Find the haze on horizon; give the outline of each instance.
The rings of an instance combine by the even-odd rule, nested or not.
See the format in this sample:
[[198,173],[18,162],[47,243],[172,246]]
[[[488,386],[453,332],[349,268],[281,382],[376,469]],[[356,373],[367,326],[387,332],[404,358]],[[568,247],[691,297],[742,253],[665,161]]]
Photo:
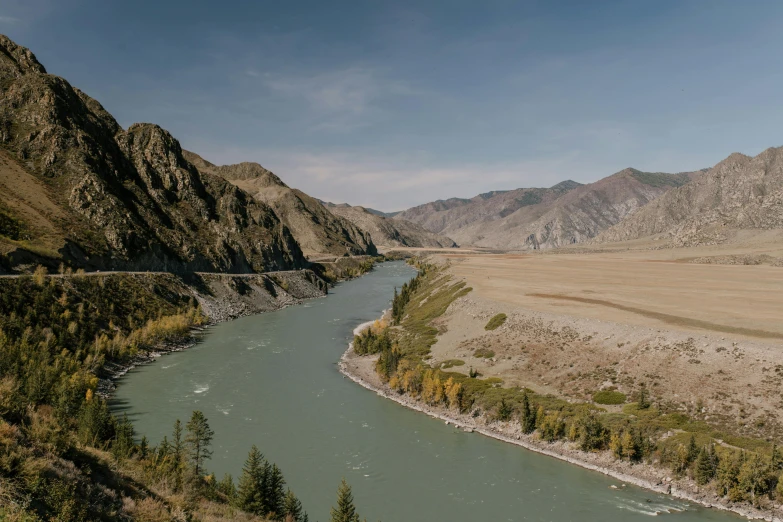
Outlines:
[[276,172],[285,182],[321,199],[393,211],[434,200],[526,186],[549,186],[565,179],[588,183],[629,166],[643,170],[677,172],[712,166],[734,151],[754,155],[771,146],[783,145],[778,125],[783,116],[783,74],[777,66],[783,37],[778,27],[783,4],[771,1],[744,3],[727,1],[595,2],[397,2],[386,4],[359,2],[246,5],[238,2],[174,1],[100,2],[96,0],[9,0],[0,5],[0,32],[30,48],[53,74],[63,76],[101,102],[126,127],[136,121],[154,122],[171,131],[183,146],[218,164],[255,161]]

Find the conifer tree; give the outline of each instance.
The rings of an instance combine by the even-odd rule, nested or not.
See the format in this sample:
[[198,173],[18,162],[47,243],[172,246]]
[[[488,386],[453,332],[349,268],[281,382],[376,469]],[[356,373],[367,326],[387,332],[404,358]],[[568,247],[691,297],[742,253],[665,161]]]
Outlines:
[[115,438],[112,444],[112,453],[118,461],[127,458],[132,454],[134,446],[133,437],[134,434],[133,427],[125,414],[123,417],[117,424],[115,431]]
[[694,475],[696,480],[699,485],[704,485],[711,481],[715,474],[714,460],[705,446],[700,451],[696,459],[695,464]]
[[170,445],[168,441],[168,437],[164,435],[164,437],[157,449],[157,460],[162,461],[168,457],[171,451]]
[[237,503],[239,507],[245,511],[258,515],[263,515],[263,492],[261,487],[263,475],[264,466],[266,462],[263,456],[255,445],[253,445],[244,464],[241,477],[240,476],[237,494]]
[[339,488],[338,489],[338,496],[337,507],[332,507],[330,522],[358,522],[360,518],[355,508],[353,496],[350,487],[344,479],[343,479]]
[[699,450],[695,440],[695,435],[691,433],[687,450],[687,464],[694,462],[698,456]]
[[527,434],[531,433],[535,430],[536,424],[536,420],[531,408],[529,401],[527,390],[526,389],[523,393],[521,409],[522,409],[521,416],[522,431]]
[[646,386],[643,382],[640,389],[638,405],[638,409],[646,409],[650,407],[650,403],[647,394]]
[[210,448],[212,439],[214,433],[209,426],[207,420],[201,411],[193,411],[190,421],[186,424],[187,434],[185,440],[189,458],[194,467],[195,476],[199,477],[204,472],[203,467],[205,460],[210,459],[212,453]]
[[95,399],[86,401],[82,405],[79,415],[78,422],[78,438],[84,444],[95,446],[100,443],[108,440],[113,436],[114,428],[114,423],[105,401],[101,399]]
[[779,449],[774,442],[771,452],[770,462],[770,466],[771,470],[776,471],[780,471],[783,467],[783,457]]
[[283,506],[283,512],[284,520],[294,522],[303,522],[304,514],[302,504],[290,489],[288,489],[285,495]]
[[142,461],[143,460],[147,458],[149,449],[149,445],[148,440],[146,436],[143,436],[140,442],[139,447],[139,457]]
[[226,473],[221,481],[216,485],[217,489],[227,497],[229,501],[233,501],[237,496],[237,490],[234,484],[233,478],[230,474]]
[[498,415],[497,413],[498,420],[503,421],[508,421],[511,417],[513,409],[505,400],[505,398],[502,398],[498,410]]
[[181,422],[178,418],[175,422],[172,437],[171,453],[172,457],[172,466],[175,477],[175,492],[180,490],[182,483],[182,471],[184,459],[184,452],[185,450],[182,435],[182,427]]
[[281,471],[276,464],[272,464],[267,477],[267,514],[271,514],[278,517],[284,513],[285,499],[286,494],[284,488],[286,484]]

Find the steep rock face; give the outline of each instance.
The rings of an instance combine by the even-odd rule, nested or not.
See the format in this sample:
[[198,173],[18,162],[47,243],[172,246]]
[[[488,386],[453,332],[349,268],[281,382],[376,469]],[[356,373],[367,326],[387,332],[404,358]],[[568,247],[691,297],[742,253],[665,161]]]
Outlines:
[[280,178],[257,163],[242,163],[233,165],[217,166],[190,152],[185,152],[186,156],[200,171],[221,177],[252,195],[256,199],[270,206],[290,230],[306,254],[359,255],[377,255],[377,250],[369,235],[349,221],[331,213],[316,200],[299,190],[288,187]]
[[658,235],[662,238],[671,240],[675,246],[687,246],[718,243],[726,239],[732,231],[742,229],[765,230],[783,228],[783,147],[768,149],[753,158],[735,152],[711,169],[697,177],[693,182],[669,192],[596,238],[596,242],[621,241]]
[[[434,211],[423,215],[425,227],[445,233],[463,245],[505,249],[549,249],[587,241],[618,222],[667,191],[690,181],[691,174],[646,173],[633,169],[627,169],[593,183],[584,185],[568,180],[547,189],[538,188],[491,192],[477,196],[466,203],[462,200],[453,201],[442,210],[430,207]],[[422,219],[421,207],[401,213],[398,217]]]
[[[296,242],[271,209],[220,178],[199,173],[183,156],[179,143],[162,128],[149,124],[135,124],[125,132],[100,104],[59,77],[48,75],[30,52],[2,36],[0,50],[0,149],[16,162],[0,167],[0,182],[21,169],[36,180],[41,197],[48,198],[59,211],[48,216],[58,233],[48,235],[46,245],[37,244],[36,227],[21,216],[21,226],[28,230],[28,243],[52,251],[71,264],[93,268],[144,270],[249,272],[302,267],[306,262]],[[0,204],[13,214],[14,204],[37,196],[18,186],[15,194],[0,195]],[[30,245],[15,244],[7,237],[2,241],[9,260]]]
[[351,206],[342,204],[330,207],[331,212],[348,220],[361,229],[367,231],[377,245],[385,247],[416,247],[439,248],[452,248],[457,246],[455,242],[449,238],[429,231],[417,224],[403,219],[392,219],[378,215],[360,206]]

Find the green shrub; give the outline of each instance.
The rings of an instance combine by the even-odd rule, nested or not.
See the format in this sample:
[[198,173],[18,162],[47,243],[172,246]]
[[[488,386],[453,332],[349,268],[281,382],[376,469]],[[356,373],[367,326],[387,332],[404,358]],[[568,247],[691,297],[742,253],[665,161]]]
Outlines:
[[491,350],[484,348],[480,348],[475,350],[473,354],[474,357],[481,358],[491,358],[495,356],[495,352]]
[[488,331],[494,330],[501,326],[506,321],[507,317],[505,313],[499,313],[491,318],[484,328]]
[[441,365],[441,369],[446,369],[451,368],[457,366],[462,366],[466,363],[462,360],[458,359],[452,359],[444,361]]
[[605,390],[597,392],[593,395],[593,401],[598,404],[609,405],[617,405],[625,403],[626,399],[626,395],[618,391],[608,390]]

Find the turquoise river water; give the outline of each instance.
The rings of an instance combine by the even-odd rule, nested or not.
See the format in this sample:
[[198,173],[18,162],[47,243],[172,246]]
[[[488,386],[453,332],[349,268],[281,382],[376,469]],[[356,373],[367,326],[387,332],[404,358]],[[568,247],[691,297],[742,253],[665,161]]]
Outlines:
[[138,433],[145,434],[154,445],[170,432],[175,419],[187,420],[194,409],[203,410],[215,432],[210,470],[220,477],[228,471],[237,479],[251,444],[256,444],[269,460],[280,465],[291,489],[298,495],[313,521],[326,522],[341,478],[346,478],[353,488],[359,513],[370,521],[399,522],[434,521],[464,522],[487,521],[570,521],[589,522],[640,521],[656,514],[674,522],[736,521],[740,518],[632,487],[612,489],[619,481],[479,434],[468,434],[387,400],[341,376],[336,365],[358,324],[374,319],[388,306],[392,292],[415,273],[404,262],[384,263],[364,277],[338,285],[329,296],[275,312],[240,319],[211,327],[198,344],[189,350],[165,355],[154,363],[134,369],[122,378],[112,403],[114,411],[128,413]]

